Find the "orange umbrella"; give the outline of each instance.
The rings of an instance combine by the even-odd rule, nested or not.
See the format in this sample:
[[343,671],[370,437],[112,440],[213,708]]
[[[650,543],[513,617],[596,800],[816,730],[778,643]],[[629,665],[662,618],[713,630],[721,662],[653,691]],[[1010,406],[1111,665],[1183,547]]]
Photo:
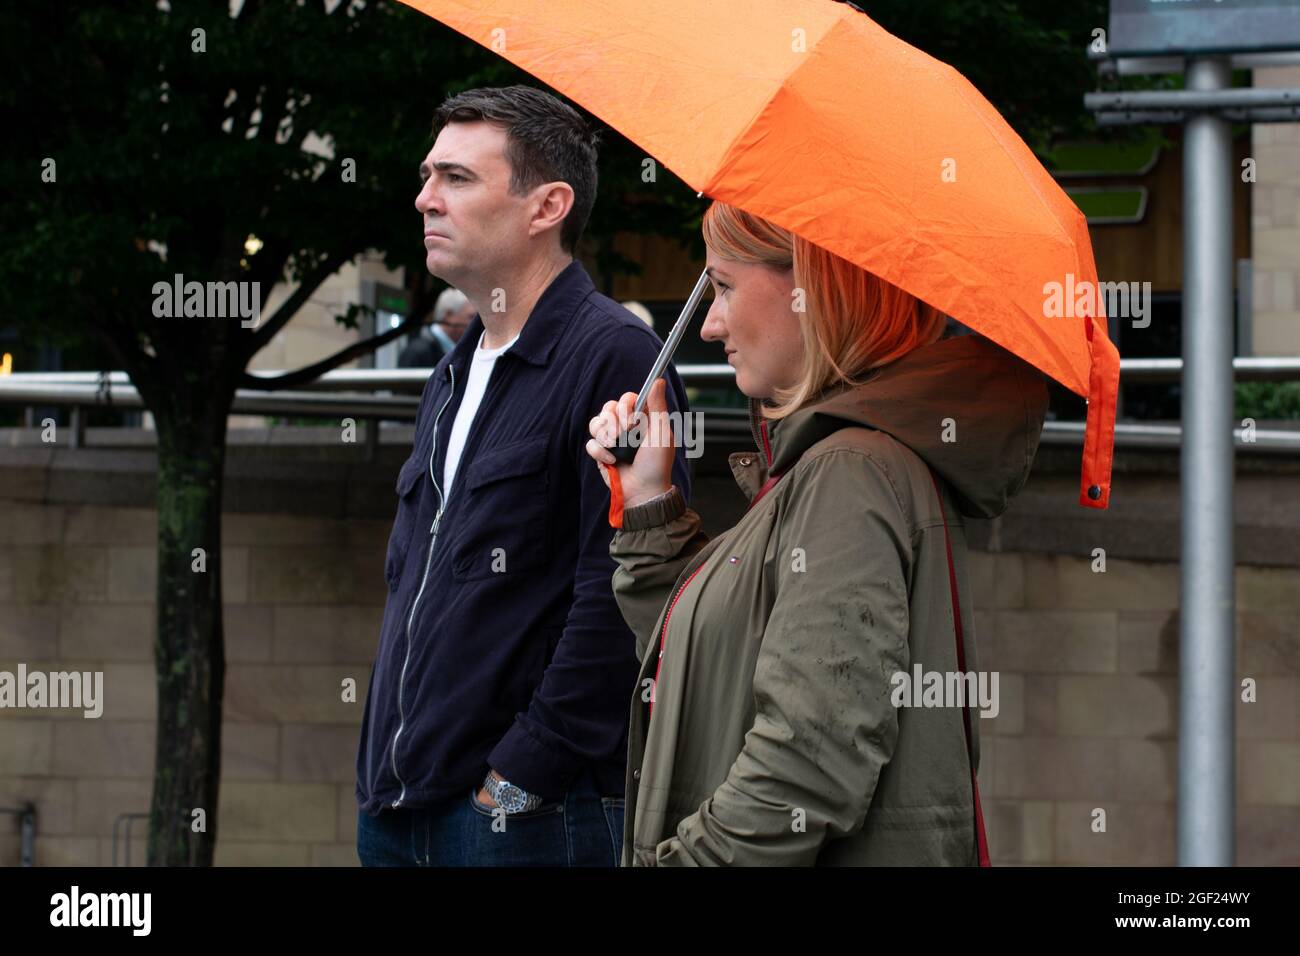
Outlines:
[[402,0],[517,64],[635,142],[697,191],[760,216],[884,278],[1013,352],[1088,401],[1079,502],[1098,509],[1108,507],[1120,357],[1107,333],[1086,219],[989,102],[958,71],[894,37],[853,6],[829,0],[745,0],[744,4],[690,0]]

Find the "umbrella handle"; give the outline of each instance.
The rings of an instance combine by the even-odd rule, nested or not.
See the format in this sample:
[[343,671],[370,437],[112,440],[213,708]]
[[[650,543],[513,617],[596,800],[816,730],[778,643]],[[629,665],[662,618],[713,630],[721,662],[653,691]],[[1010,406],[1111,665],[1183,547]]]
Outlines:
[[608,449],[618,462],[629,465],[633,463],[639,446],[632,443],[637,440],[637,436],[630,436],[625,432],[620,438],[617,444]]

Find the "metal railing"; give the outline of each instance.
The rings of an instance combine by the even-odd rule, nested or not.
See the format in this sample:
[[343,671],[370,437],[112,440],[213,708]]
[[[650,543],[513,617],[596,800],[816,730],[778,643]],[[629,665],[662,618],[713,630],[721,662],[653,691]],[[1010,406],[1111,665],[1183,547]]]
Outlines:
[[[237,390],[231,413],[413,422],[419,407],[419,396],[431,372],[430,368],[381,370],[367,369],[334,370],[294,391]],[[125,372],[19,372],[0,377],[0,405],[72,407],[72,447],[85,445],[84,408],[143,409],[144,404]],[[1182,446],[1182,426],[1117,422],[1114,441],[1118,447],[1162,449]],[[1246,357],[1233,359],[1235,381],[1300,381],[1300,357]],[[1300,430],[1236,428],[1232,429],[1236,446],[1258,452],[1290,454],[1300,452]],[[1135,358],[1121,360],[1121,380],[1125,383],[1178,382],[1184,369],[1181,358]],[[725,386],[734,382],[734,369],[728,364],[684,364],[676,367],[686,385],[698,386]],[[743,408],[703,408],[711,433],[743,436],[749,432],[747,413]],[[1042,443],[1053,445],[1082,444],[1084,422],[1049,421],[1044,424]],[[372,455],[376,447],[377,429],[366,428],[366,443]],[[269,378],[282,373],[256,373]]]
[[1300,120],[1300,89],[1264,88],[1099,91],[1084,94],[1084,107],[1094,112],[1099,126],[1161,124],[1182,122],[1193,115],[1211,113],[1233,122],[1258,122],[1269,123],[1292,122]]

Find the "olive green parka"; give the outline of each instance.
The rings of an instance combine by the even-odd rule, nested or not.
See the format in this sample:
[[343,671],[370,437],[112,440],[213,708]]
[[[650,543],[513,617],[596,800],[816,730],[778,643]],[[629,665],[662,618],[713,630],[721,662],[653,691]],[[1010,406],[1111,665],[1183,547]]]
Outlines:
[[[617,562],[613,588],[643,663],[631,706],[623,865],[976,865],[972,770],[979,761],[978,711],[972,707],[970,756],[960,706],[897,706],[900,673],[959,671],[948,552],[958,591],[966,671],[978,670],[963,516],[993,517],[1003,512],[1026,481],[1039,441],[1048,400],[1043,374],[986,338],[971,334],[938,340],[872,372],[864,384],[833,390],[780,421],[761,421],[757,401],[749,410],[757,450],[731,454],[730,468],[752,506],[736,526],[710,541],[678,492],[625,510],[609,551]],[[756,499],[769,474],[780,479]]]

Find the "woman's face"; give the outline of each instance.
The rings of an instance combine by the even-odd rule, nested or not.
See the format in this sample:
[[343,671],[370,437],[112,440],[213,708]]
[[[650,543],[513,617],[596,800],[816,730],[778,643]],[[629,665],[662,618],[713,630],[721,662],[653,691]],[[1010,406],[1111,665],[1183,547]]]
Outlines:
[[721,259],[709,251],[705,262],[715,293],[701,331],[704,341],[720,341],[728,352],[728,361],[735,369],[738,389],[747,396],[760,399],[773,397],[777,387],[793,387],[797,382],[803,358],[800,312],[795,311],[793,270],[778,271],[768,266]]

